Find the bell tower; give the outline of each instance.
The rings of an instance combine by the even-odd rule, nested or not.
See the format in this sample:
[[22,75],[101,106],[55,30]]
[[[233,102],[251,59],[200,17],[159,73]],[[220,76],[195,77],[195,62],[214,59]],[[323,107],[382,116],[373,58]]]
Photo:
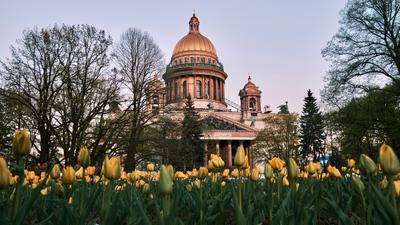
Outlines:
[[249,119],[253,116],[257,116],[257,113],[261,113],[262,112],[261,107],[261,93],[262,93],[259,89],[252,81],[250,76],[249,74],[248,80],[243,89],[241,89],[239,93],[240,99],[240,105],[242,116],[242,121]]

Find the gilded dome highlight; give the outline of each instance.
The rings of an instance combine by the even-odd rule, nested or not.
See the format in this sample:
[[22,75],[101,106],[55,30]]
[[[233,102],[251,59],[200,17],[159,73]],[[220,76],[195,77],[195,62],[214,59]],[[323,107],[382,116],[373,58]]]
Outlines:
[[218,59],[215,47],[210,40],[199,32],[199,21],[197,17],[193,13],[193,15],[189,22],[189,33],[178,41],[174,48],[172,56],[172,60],[173,60],[179,57],[186,56],[192,56],[197,55],[211,57],[216,60]]

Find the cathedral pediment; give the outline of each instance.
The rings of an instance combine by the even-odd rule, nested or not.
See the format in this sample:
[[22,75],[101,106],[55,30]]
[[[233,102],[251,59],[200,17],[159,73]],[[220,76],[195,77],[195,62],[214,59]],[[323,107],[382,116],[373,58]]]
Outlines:
[[252,131],[254,130],[244,125],[235,121],[230,120],[230,119],[219,116],[213,115],[209,115],[202,119],[203,129],[207,131],[213,130],[214,131]]

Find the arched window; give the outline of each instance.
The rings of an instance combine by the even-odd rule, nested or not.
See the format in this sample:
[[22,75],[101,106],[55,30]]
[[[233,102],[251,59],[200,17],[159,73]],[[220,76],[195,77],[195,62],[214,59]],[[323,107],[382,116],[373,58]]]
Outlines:
[[179,83],[175,82],[174,87],[174,98],[177,99],[178,99],[178,84]]
[[257,109],[256,104],[256,99],[254,98],[250,98],[249,107],[251,111],[256,111],[256,107]]
[[199,80],[197,80],[196,83],[196,98],[201,98],[202,96],[202,82]]
[[152,98],[152,110],[154,114],[158,114],[159,112],[159,96],[157,95],[153,95]]
[[216,86],[216,81],[217,80],[213,79],[213,99],[216,100],[217,93]]
[[183,90],[182,89],[183,97],[184,98],[188,97],[187,96],[187,82],[185,81],[184,80],[182,88]]

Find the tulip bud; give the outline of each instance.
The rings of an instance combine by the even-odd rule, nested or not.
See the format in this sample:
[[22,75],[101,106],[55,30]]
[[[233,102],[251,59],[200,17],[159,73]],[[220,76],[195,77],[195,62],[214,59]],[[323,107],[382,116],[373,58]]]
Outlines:
[[250,168],[249,164],[249,160],[247,155],[245,155],[245,161],[243,165],[242,164],[241,169],[246,169]]
[[226,186],[226,182],[224,181],[221,182],[221,187],[225,187]]
[[245,162],[245,153],[244,148],[241,144],[237,149],[234,159],[234,165],[238,167],[241,167]]
[[231,172],[231,176],[236,177],[240,176],[239,175],[239,172],[237,168],[233,169]]
[[112,157],[110,160],[107,155],[104,162],[104,175],[107,179],[112,180],[118,180],[121,176],[121,167],[120,158],[118,157]]
[[288,168],[288,174],[291,179],[292,179],[298,176],[299,170],[299,168],[297,164],[293,158],[291,158],[289,159]]
[[250,177],[252,181],[257,182],[259,179],[259,169],[257,168],[255,168],[252,170],[251,177]]
[[205,179],[205,178],[208,174],[208,169],[205,167],[200,167],[199,170],[198,174],[198,178],[202,180]]
[[79,166],[80,164],[83,168],[87,168],[90,164],[90,156],[89,151],[87,147],[83,146],[82,148],[81,146],[78,156],[78,160]]
[[207,169],[209,170],[213,170],[214,168],[213,162],[210,158],[210,160],[208,160]]
[[59,164],[55,164],[52,169],[50,174],[51,178],[55,180],[59,178],[60,176],[60,168]]
[[0,157],[0,189],[4,189],[8,187],[9,184],[10,174],[7,164],[4,158]]
[[169,164],[169,165],[166,166],[167,171],[171,178],[172,179],[174,179],[174,170],[173,166]]
[[194,187],[197,189],[200,189],[201,187],[201,181],[197,179],[195,181],[194,180],[192,184],[193,186]]
[[354,159],[348,159],[347,163],[348,167],[347,165],[348,168],[353,168],[354,167],[356,162],[355,161]]
[[393,182],[394,187],[394,191],[395,191],[397,197],[400,197],[400,180],[397,180]]
[[222,172],[222,177],[226,178],[227,177],[229,176],[229,171],[230,173],[229,169],[224,169],[223,174]]
[[383,144],[381,145],[379,152],[379,160],[383,171],[386,175],[393,176],[399,173],[400,173],[400,163],[398,158],[393,150],[389,145]]
[[386,177],[384,177],[384,178],[380,183],[381,190],[382,189],[386,189],[388,185],[388,181]]
[[76,180],[75,173],[74,169],[70,166],[67,166],[67,167],[63,169],[62,174],[62,182],[66,185],[72,185],[75,181]]
[[363,183],[360,178],[356,176],[352,176],[351,179],[352,177],[352,181],[356,187],[357,191],[361,194],[364,191],[365,187]]
[[151,172],[152,171],[154,171],[154,164],[150,163],[148,165],[147,163],[146,169]]
[[30,135],[29,134],[27,130],[23,129],[19,129],[15,134],[13,139],[12,148],[14,152],[16,155],[21,156],[27,155],[30,153],[31,149]]
[[150,185],[147,183],[146,182],[143,186],[143,192],[147,193],[150,189]]
[[288,187],[289,186],[289,182],[286,176],[285,175],[282,179],[282,184],[284,187]]
[[279,158],[276,157],[272,158],[270,161],[269,159],[269,163],[273,169],[275,169],[279,171],[282,170],[283,166],[283,161]]
[[79,170],[75,172],[75,175],[76,179],[81,180],[83,177],[83,167],[81,167],[78,169]]
[[173,181],[172,183],[172,178],[169,173],[165,165],[162,165],[160,171],[160,176],[159,183],[160,193],[163,195],[169,195],[172,191]]
[[266,163],[265,166],[264,174],[266,178],[271,178],[273,174],[273,170],[270,164],[268,163]]
[[359,162],[359,166],[362,171],[367,175],[371,175],[376,173],[377,169],[377,165],[375,163],[371,158],[364,154],[361,154],[360,157]]

